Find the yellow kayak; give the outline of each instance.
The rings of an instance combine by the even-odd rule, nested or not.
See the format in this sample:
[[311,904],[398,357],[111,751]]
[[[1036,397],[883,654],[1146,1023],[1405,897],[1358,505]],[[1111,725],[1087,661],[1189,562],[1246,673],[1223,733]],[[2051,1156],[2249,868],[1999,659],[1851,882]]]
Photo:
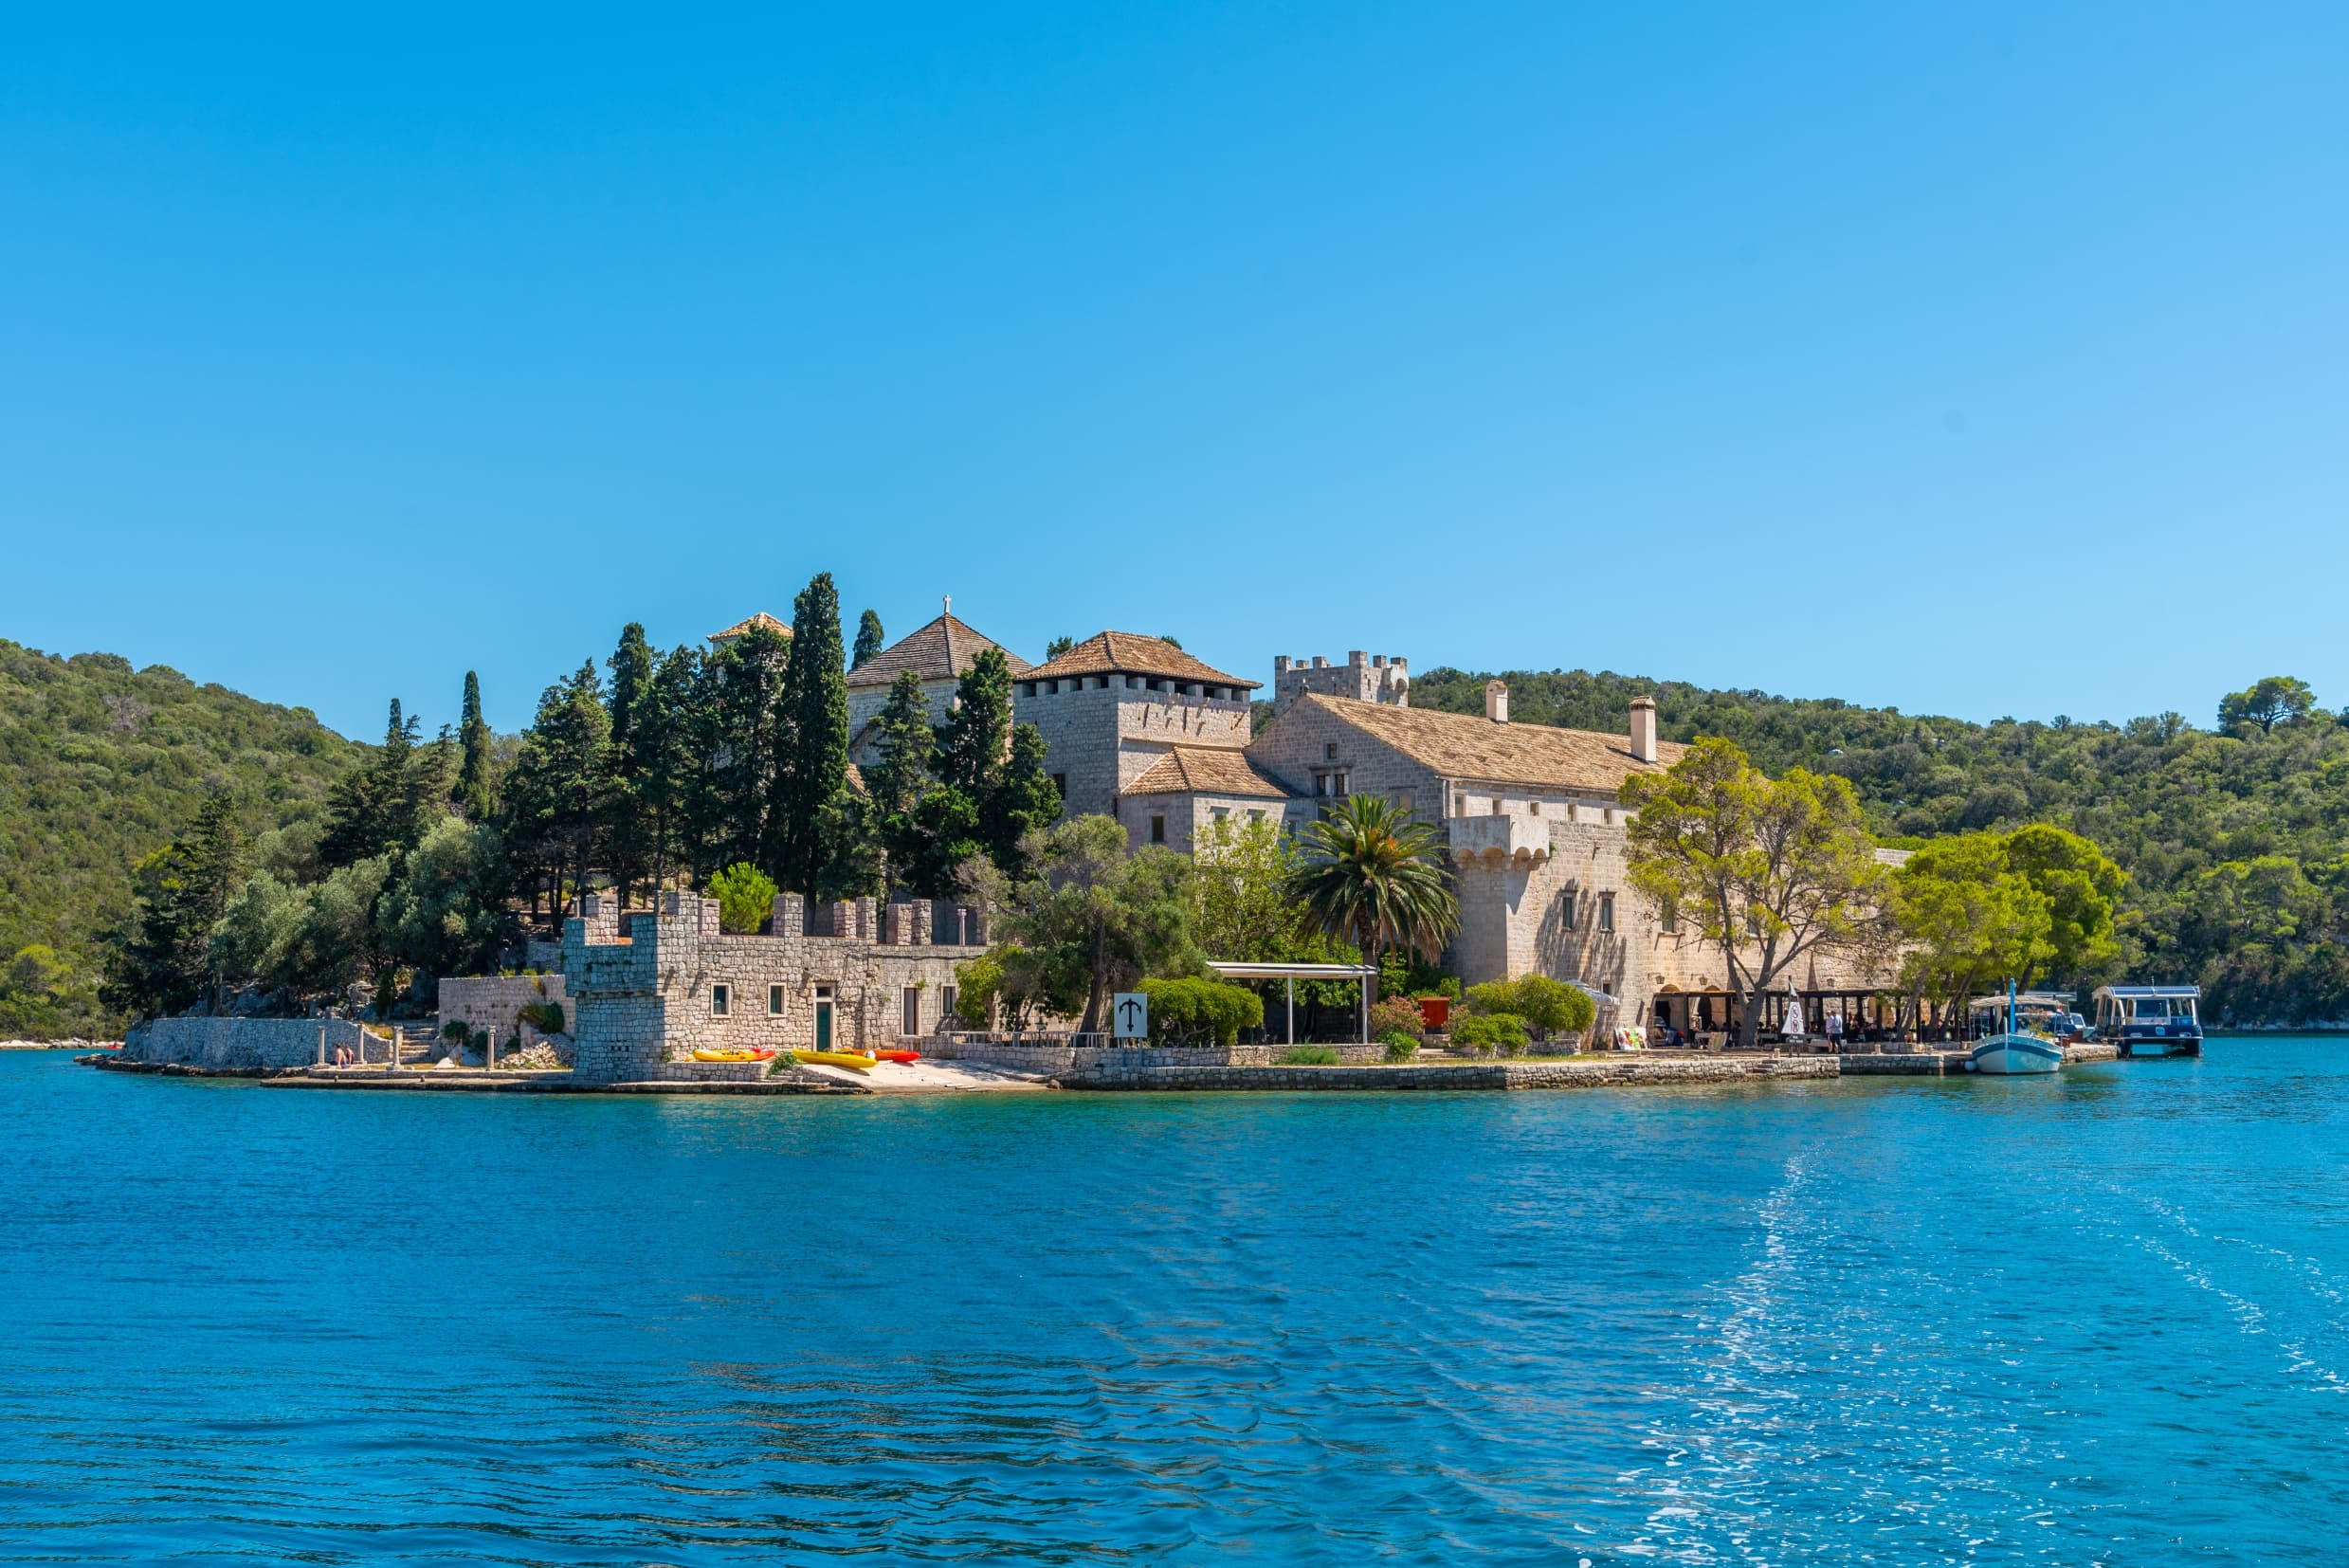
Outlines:
[[860,1071],[870,1071],[874,1065],[874,1059],[859,1053],[795,1049],[791,1052],[797,1062],[845,1067]]
[[769,1060],[775,1054],[772,1049],[749,1048],[702,1048],[693,1050],[692,1055],[696,1061],[718,1063],[750,1063]]

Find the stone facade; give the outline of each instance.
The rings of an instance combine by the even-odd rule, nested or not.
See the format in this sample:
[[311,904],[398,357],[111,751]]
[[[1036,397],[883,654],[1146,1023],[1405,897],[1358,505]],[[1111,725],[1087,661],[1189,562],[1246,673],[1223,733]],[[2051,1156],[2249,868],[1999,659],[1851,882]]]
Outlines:
[[1183,683],[1134,673],[1113,672],[1044,681],[1023,680],[1014,684],[1014,721],[1036,724],[1048,749],[1047,767],[1061,788],[1065,814],[1122,814],[1120,794],[1174,745],[1220,747],[1237,751],[1247,744],[1251,720],[1247,687],[1216,687],[1237,693],[1236,697],[1204,696],[1200,683]]
[[[577,1076],[592,1082],[647,1082],[676,1076],[697,1048],[815,1048],[823,1027],[833,1048],[889,1047],[938,1029],[955,981],[954,966],[985,951],[984,923],[956,906],[905,903],[877,908],[872,899],[818,907],[817,935],[807,930],[798,895],[779,895],[768,932],[750,936],[720,932],[717,902],[671,893],[654,912],[631,912],[624,934],[611,901],[592,894],[564,928],[564,976],[574,1021]],[[711,1064],[698,1064],[682,1075],[703,1078]]]
[[443,1024],[463,1023],[470,1034],[486,1034],[501,1043],[536,1030],[525,1030],[520,1024],[521,1008],[534,1004],[553,1003],[563,1008],[566,1021],[574,1018],[567,999],[564,976],[559,974],[488,976],[446,977],[438,981],[439,1015]]

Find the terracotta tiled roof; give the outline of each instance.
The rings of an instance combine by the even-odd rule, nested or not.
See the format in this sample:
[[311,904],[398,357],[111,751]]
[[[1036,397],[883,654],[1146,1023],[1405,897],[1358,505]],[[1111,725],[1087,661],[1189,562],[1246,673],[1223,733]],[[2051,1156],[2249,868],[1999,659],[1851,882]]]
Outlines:
[[1253,689],[1263,683],[1244,680],[1216,670],[1162,639],[1105,629],[1042,665],[1024,673],[1023,679],[1045,679],[1120,672],[1168,677],[1213,684]]
[[714,644],[722,645],[756,629],[762,629],[777,633],[787,639],[793,635],[792,627],[762,611],[725,629],[709,635],[706,640]]
[[1633,773],[1659,773],[1678,760],[1687,748],[1678,742],[1659,741],[1657,763],[1640,763],[1630,752],[1630,737],[1527,723],[1496,723],[1484,717],[1346,700],[1308,693],[1296,700],[1299,707],[1311,704],[1445,775],[1456,778],[1612,793]]
[[[923,681],[956,679],[968,671],[980,650],[999,646],[947,612],[904,637],[847,675],[849,686],[889,685],[901,670],[911,669]],[[1002,650],[1013,676],[1024,676],[1032,668],[1027,661],[1007,649]]]
[[1292,793],[1247,759],[1240,750],[1179,746],[1171,749],[1120,793],[1123,794],[1195,793],[1286,799]]

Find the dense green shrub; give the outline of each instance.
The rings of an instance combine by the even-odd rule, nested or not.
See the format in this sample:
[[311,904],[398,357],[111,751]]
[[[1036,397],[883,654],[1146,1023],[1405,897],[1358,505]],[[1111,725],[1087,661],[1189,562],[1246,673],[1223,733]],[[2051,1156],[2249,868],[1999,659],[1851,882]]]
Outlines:
[[1201,978],[1146,979],[1139,986],[1149,1000],[1149,1034],[1153,1044],[1231,1046],[1241,1029],[1262,1027],[1263,999],[1247,987]]
[[1420,1046],[1420,1036],[1416,1031],[1397,1030],[1387,1030],[1376,1036],[1386,1048],[1385,1057],[1388,1062],[1408,1061],[1415,1055]]
[[1285,1048],[1276,1059],[1279,1065],[1291,1066],[1334,1066],[1338,1064],[1339,1056],[1337,1048],[1327,1046],[1296,1046]]
[[992,954],[956,964],[955,970],[956,984],[956,1011],[962,1022],[973,1029],[986,1029],[991,1025],[993,1003],[1003,985],[1003,966]]
[[1452,1046],[1479,1054],[1493,1051],[1511,1056],[1522,1053],[1529,1042],[1526,1022],[1521,1016],[1506,1012],[1488,1013],[1470,1013],[1454,1020],[1451,1035]]
[[1528,975],[1518,979],[1482,984],[1468,989],[1465,1001],[1474,1012],[1489,1015],[1511,1013],[1546,1034],[1579,1032],[1590,1028],[1595,1017],[1595,1003],[1579,988],[1539,975]]

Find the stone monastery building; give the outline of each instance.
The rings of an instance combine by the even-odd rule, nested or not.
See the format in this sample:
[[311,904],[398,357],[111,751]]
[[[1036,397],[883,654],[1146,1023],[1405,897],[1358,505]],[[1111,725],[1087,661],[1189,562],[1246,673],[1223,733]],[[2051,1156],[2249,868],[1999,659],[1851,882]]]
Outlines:
[[[1439,830],[1454,877],[1462,928],[1445,962],[1468,984],[1537,973],[1578,982],[1616,998],[1618,1022],[1704,1023],[1696,996],[1721,987],[1721,960],[1629,886],[1619,791],[1628,775],[1667,769],[1684,749],[1659,739],[1653,701],[1634,699],[1620,734],[1511,723],[1505,684],[1490,682],[1481,717],[1412,708],[1408,661],[1353,651],[1342,664],[1281,656],[1273,660],[1273,718],[1251,737],[1251,703],[1263,684],[1214,668],[1161,638],[1104,629],[1039,665],[1003,650],[1013,676],[1013,720],[1039,728],[1068,814],[1112,814],[1136,847],[1157,843],[1186,853],[1211,821],[1270,819],[1298,829],[1346,794],[1382,794]],[[959,678],[992,641],[947,611],[849,673],[853,760],[872,762],[871,725],[900,670],[914,669],[941,721]],[[1802,978],[1805,991],[1865,983],[1823,957]]]

